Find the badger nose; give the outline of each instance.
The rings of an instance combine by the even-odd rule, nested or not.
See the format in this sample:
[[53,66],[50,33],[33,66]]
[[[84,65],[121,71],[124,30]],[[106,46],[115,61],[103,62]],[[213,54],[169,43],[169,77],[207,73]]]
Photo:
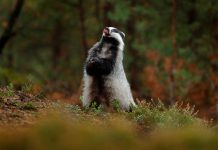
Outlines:
[[103,34],[104,32],[107,36],[110,32],[110,31],[108,27],[105,27],[103,31]]

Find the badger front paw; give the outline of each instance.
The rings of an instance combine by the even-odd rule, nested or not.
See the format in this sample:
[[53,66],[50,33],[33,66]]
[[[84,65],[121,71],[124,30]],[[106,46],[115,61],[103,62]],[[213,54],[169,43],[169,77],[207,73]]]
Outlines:
[[90,58],[86,63],[86,70],[87,74],[92,76],[96,74],[98,69],[97,70],[99,63],[99,59],[94,57],[92,58]]
[[98,62],[100,60],[97,58],[92,58],[88,61],[88,65],[92,65]]

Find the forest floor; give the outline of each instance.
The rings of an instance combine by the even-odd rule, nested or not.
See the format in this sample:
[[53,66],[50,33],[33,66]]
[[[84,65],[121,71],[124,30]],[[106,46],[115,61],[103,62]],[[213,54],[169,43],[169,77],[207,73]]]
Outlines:
[[11,86],[0,90],[0,149],[118,149],[116,150],[125,149],[217,149],[218,131],[216,126],[210,122],[196,117],[196,112],[193,107],[188,105],[176,104],[167,109],[162,103],[140,103],[138,107],[131,112],[125,112],[119,109],[118,103],[114,103],[112,112],[104,112],[101,107],[94,106],[88,109],[83,109],[79,106],[63,102],[53,101],[46,99],[42,94],[35,95],[22,91],[15,91]]

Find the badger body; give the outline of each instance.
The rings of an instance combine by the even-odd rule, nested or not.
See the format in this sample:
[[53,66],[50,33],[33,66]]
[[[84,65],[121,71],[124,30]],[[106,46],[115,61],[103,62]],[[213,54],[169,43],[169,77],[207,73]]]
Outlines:
[[135,105],[130,88],[129,84],[126,77],[123,66],[123,54],[124,44],[123,39],[125,34],[119,30],[113,27],[106,27],[103,32],[103,34],[99,42],[98,42],[89,50],[84,69],[84,82],[83,97],[82,101],[84,106],[89,106],[91,102],[95,102],[104,106],[109,107],[112,100],[117,100],[123,109],[128,110],[131,106],[135,106]]

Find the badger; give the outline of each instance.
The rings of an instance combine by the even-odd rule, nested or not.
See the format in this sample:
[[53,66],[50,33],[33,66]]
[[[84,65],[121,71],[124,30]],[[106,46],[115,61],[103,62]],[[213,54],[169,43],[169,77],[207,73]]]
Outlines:
[[116,28],[112,27],[105,27],[102,34],[101,39],[88,51],[88,55],[84,67],[84,81],[83,96],[82,100],[83,106],[90,106],[91,102],[96,102],[96,104],[101,105],[105,108],[110,107],[112,101],[115,100],[119,102],[119,106],[124,110],[128,110],[132,107],[136,106],[130,88],[129,84],[124,71],[123,62],[124,40],[125,34],[121,31]]

